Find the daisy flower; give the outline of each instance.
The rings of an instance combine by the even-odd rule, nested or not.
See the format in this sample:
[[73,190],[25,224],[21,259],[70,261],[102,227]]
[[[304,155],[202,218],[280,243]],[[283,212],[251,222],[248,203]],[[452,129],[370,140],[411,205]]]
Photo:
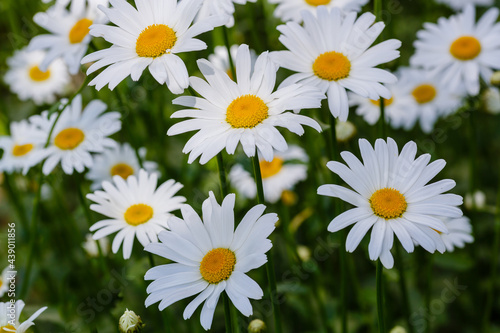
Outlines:
[[144,247],[151,242],[157,242],[157,234],[170,226],[166,223],[172,215],[171,212],[180,208],[186,199],[181,196],[173,196],[184,186],[171,179],[157,187],[157,174],[149,174],[142,168],[137,176],[133,175],[124,180],[121,176],[113,176],[113,183],[106,181],[102,182],[103,191],[98,191],[87,195],[87,198],[95,203],[89,208],[109,218],[99,221],[90,227],[90,231],[95,232],[92,239],[96,240],[118,231],[112,243],[112,252],[117,253],[123,242],[123,259],[130,259],[135,236]]
[[426,69],[431,70],[433,75],[439,75],[442,79],[442,84],[449,87],[450,91],[457,91],[464,81],[468,94],[475,96],[480,92],[480,77],[488,83],[494,69],[500,69],[500,41],[497,37],[500,33],[500,23],[496,23],[499,11],[496,7],[488,10],[476,24],[475,19],[475,8],[471,5],[467,5],[461,13],[447,18],[440,18],[437,24],[429,23],[424,23],[424,29],[417,32],[418,39],[414,44],[417,52],[410,58],[410,63],[415,66],[421,66]]
[[87,74],[92,73],[101,68],[110,65],[89,83],[99,90],[106,85],[112,90],[124,79],[130,75],[133,81],[137,81],[147,66],[153,77],[161,84],[166,84],[171,92],[175,94],[181,94],[189,85],[187,68],[182,60],[177,54],[185,52],[202,50],[207,47],[204,42],[194,37],[225,23],[223,16],[211,16],[191,24],[202,5],[203,0],[185,0],[178,3],[177,0],[135,0],[136,9],[124,0],[110,0],[112,8],[99,7],[116,26],[95,24],[91,27],[90,34],[97,37],[102,37],[113,44],[110,48],[92,53],[83,59],[81,63],[96,62],[89,67]]
[[55,102],[56,96],[62,94],[65,90],[70,81],[70,78],[65,64],[61,59],[57,59],[50,64],[46,71],[42,71],[39,66],[47,54],[42,51],[34,51],[30,52],[24,49],[15,52],[13,56],[6,61],[9,67],[4,77],[4,81],[9,85],[12,92],[18,95],[19,99],[23,101],[31,100],[38,105],[46,103],[50,104]]
[[275,126],[284,127],[299,135],[304,133],[303,124],[321,131],[319,124],[309,117],[284,111],[292,109],[311,108],[319,107],[323,95],[315,88],[293,84],[273,92],[275,84],[277,68],[266,52],[259,56],[252,72],[251,57],[248,46],[243,44],[239,47],[235,63],[237,79],[237,83],[231,80],[227,74],[205,59],[198,60],[198,66],[208,82],[196,77],[190,77],[190,85],[203,97],[182,96],[174,100],[174,104],[195,108],[175,112],[171,118],[193,118],[173,125],[168,131],[167,135],[175,135],[191,131],[199,130],[185,145],[183,152],[190,153],[188,163],[192,163],[201,154],[200,163],[204,164],[226,147],[228,154],[233,154],[240,141],[247,156],[255,156],[256,147],[266,161],[272,161],[274,155],[273,148],[279,151],[284,151],[288,148],[286,142]]
[[203,19],[212,16],[217,16],[226,17],[226,21],[225,25],[228,27],[232,27],[234,24],[234,14],[235,10],[234,3],[244,5],[248,2],[252,2],[254,3],[258,0],[204,0],[201,8],[197,15],[196,20]]
[[466,5],[471,4],[478,6],[491,6],[494,4],[494,0],[436,0],[437,3],[441,3],[447,5],[456,11],[463,9]]
[[455,184],[454,180],[447,179],[428,184],[446,165],[445,160],[438,160],[429,164],[431,154],[424,154],[415,159],[417,147],[413,141],[408,142],[399,154],[397,145],[393,139],[388,138],[386,143],[383,139],[377,139],[374,150],[367,140],[360,139],[359,144],[363,163],[350,152],[345,151],[340,154],[348,166],[333,160],[326,165],[330,170],[340,176],[353,190],[337,185],[323,185],[318,188],[318,194],[340,198],[356,207],[336,216],[327,227],[330,232],[335,232],[354,224],[347,237],[346,248],[348,252],[353,252],[369,229],[372,228],[371,237],[368,248],[370,259],[376,261],[379,257],[385,268],[393,268],[393,259],[390,251],[392,247],[395,233],[406,251],[410,253],[414,250],[414,240],[429,252],[434,252],[442,242],[438,233],[448,233],[447,227],[439,217],[459,218],[463,214],[457,206],[462,204],[462,197],[445,192],[453,188]]
[[356,19],[357,14],[353,11],[344,15],[340,9],[336,8],[329,9],[319,5],[316,16],[306,11],[301,12],[304,22],[303,27],[295,22],[289,22],[276,28],[283,34],[278,38],[289,51],[278,51],[272,53],[273,60],[282,67],[298,72],[287,78],[281,85],[296,83],[314,86],[327,93],[329,107],[332,115],[343,121],[347,120],[349,109],[346,88],[357,94],[375,100],[381,97],[388,99],[392,96],[390,91],[380,83],[396,83],[396,77],[387,71],[375,67],[383,63],[396,59],[399,55],[398,48],[402,45],[399,40],[391,39],[370,47],[385,27],[383,22],[375,23],[375,15],[366,12]]
[[8,266],[4,268],[0,275],[0,298],[8,291],[9,287],[10,277],[11,271],[10,271]]
[[[208,60],[217,68],[223,71],[233,80],[229,59],[227,48],[224,46],[216,46],[214,49],[214,53],[208,56]],[[239,45],[232,45],[230,48],[231,57],[234,63],[236,60],[236,56],[238,51]],[[254,50],[250,49],[251,61],[251,71],[253,71],[254,65],[257,58]]]
[[464,216],[460,218],[447,218],[443,219],[444,222],[449,232],[448,234],[440,233],[440,235],[445,245],[448,252],[453,252],[455,248],[463,248],[466,243],[471,243],[475,240],[472,235],[472,227],[469,218]]
[[42,169],[44,174],[49,174],[60,161],[63,171],[67,174],[72,174],[74,169],[79,173],[83,172],[85,167],[91,167],[93,164],[93,159],[90,153],[103,152],[105,148],[114,147],[117,143],[112,139],[107,137],[119,131],[121,127],[120,113],[116,112],[110,112],[104,113],[108,106],[99,100],[93,100],[82,110],[82,100],[81,95],[77,95],[73,100],[62,112],[54,127],[54,125],[58,115],[53,114],[49,117],[48,112],[44,111],[41,116],[35,116],[31,117],[32,121],[46,133],[50,133],[52,126],[54,128],[47,151],[48,158],[45,161]]
[[145,275],[145,280],[155,280],[146,288],[149,295],[145,302],[146,307],[158,302],[160,311],[180,300],[198,294],[186,307],[183,314],[184,319],[190,318],[203,301],[204,303],[201,312],[201,324],[206,330],[210,329],[218,299],[224,290],[236,308],[245,316],[250,316],[253,311],[249,299],[262,299],[263,292],[259,285],[245,273],[259,267],[267,262],[266,252],[272,248],[271,241],[267,238],[275,228],[278,217],[273,213],[262,215],[266,207],[262,205],[257,205],[247,212],[234,231],[234,214],[235,194],[230,194],[223,199],[222,206],[218,204],[211,191],[209,197],[202,205],[203,222],[190,205],[183,205],[181,209],[183,219],[172,217],[169,221],[170,230],[161,232],[159,236],[161,242],[148,245],[144,250],[176,262],[151,268]]
[[[0,332],[8,332],[25,333],[30,327],[34,325],[34,321],[41,313],[47,309],[47,307],[43,307],[30,316],[27,320],[22,323],[18,322],[25,304],[22,300],[18,300],[14,303],[8,302],[0,302]],[[10,315],[12,313],[10,308],[11,304],[15,306],[14,312],[15,316],[15,326],[9,323],[12,319]]]
[[36,13],[33,19],[35,23],[49,32],[49,34],[45,34],[34,37],[29,43],[28,50],[47,50],[47,53],[40,65],[41,71],[46,71],[51,63],[56,59],[61,57],[67,65],[71,74],[76,74],[80,67],[81,60],[86,53],[91,37],[89,34],[89,28],[92,24],[99,23],[105,23],[107,18],[98,11],[97,6],[108,6],[108,0],[72,0],[70,5],[69,10],[59,4],[54,5],[45,12]]
[[368,0],[269,0],[269,3],[274,4],[278,4],[274,12],[274,16],[280,19],[284,22],[293,21],[298,23],[302,22],[301,12],[306,10],[312,13],[315,13],[318,6],[323,6],[329,8],[338,8],[346,12],[354,11],[359,13],[361,7],[368,3]]
[[[263,184],[263,187],[265,200],[271,203],[275,203],[281,198],[283,191],[290,190],[299,182],[307,179],[307,165],[303,164],[309,160],[307,155],[303,149],[298,146],[292,145],[284,152],[276,152],[272,161],[268,162],[261,158],[259,160]],[[251,174],[243,168],[241,164],[237,164],[231,168],[229,175],[229,179],[240,194],[247,198],[255,198],[257,191],[255,182]]]
[[[0,136],[0,150],[3,150],[3,155],[0,161],[0,172],[5,172],[10,173],[21,170],[25,175],[29,169],[39,163],[47,156],[47,151],[44,147],[47,140],[48,133],[38,128],[28,120],[23,120],[19,122],[12,122],[10,125],[10,136]],[[32,116],[30,120],[34,118]]]
[[[117,175],[125,179],[132,175],[137,175],[140,168],[139,162],[136,154],[133,148],[127,142],[107,149],[101,153],[94,156],[94,162],[85,177],[92,181],[91,190],[96,190],[100,188],[103,181],[111,181],[113,177]],[[143,168],[149,173],[156,173],[159,177],[158,167],[157,163],[150,161],[143,161]],[[144,148],[139,149],[139,154],[142,160],[144,160],[146,153],[146,149]]]

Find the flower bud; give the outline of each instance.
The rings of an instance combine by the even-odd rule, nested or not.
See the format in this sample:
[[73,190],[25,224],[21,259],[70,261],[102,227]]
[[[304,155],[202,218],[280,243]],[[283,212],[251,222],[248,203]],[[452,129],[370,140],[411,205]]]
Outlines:
[[336,137],[337,141],[341,142],[345,142],[348,141],[353,138],[356,133],[356,128],[353,123],[352,123],[348,121],[344,122],[340,121],[337,121],[335,127],[336,133]]
[[310,260],[311,256],[311,251],[308,247],[303,245],[299,245],[297,248],[297,253],[300,259],[304,262]]
[[297,194],[292,191],[288,190],[284,190],[282,193],[281,198],[282,202],[287,206],[292,206],[296,204],[298,197],[297,199]]
[[407,332],[405,328],[401,326],[396,326],[389,332],[392,333],[405,333]]
[[[92,234],[88,234],[87,233],[85,242],[81,244],[83,248],[89,257],[97,257],[99,256],[99,252],[97,244],[97,241],[92,238]],[[102,238],[98,240],[98,241],[102,251],[103,256],[106,256],[108,252],[109,248],[109,240],[106,238]]]
[[497,71],[493,73],[490,79],[490,83],[493,85],[498,86],[500,86],[500,71]]
[[142,332],[142,329],[144,326],[141,319],[138,315],[136,315],[134,311],[129,311],[127,308],[126,310],[119,320],[119,331],[122,333],[138,333]]
[[486,198],[485,193],[479,190],[477,190],[473,193],[468,193],[465,195],[464,202],[465,207],[469,210],[476,209],[482,209],[485,207],[486,203]]
[[494,87],[490,87],[484,91],[481,97],[482,99],[485,111],[491,114],[499,114],[500,112],[500,91],[498,88]]
[[255,319],[251,321],[248,327],[248,332],[251,333],[258,333],[265,332],[267,329],[266,325],[262,320],[258,319]]

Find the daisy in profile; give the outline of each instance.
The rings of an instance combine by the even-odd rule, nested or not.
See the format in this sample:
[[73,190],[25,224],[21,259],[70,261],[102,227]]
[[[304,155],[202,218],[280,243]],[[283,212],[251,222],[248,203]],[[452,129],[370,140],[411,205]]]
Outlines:
[[[75,169],[79,174],[84,171],[85,167],[90,168],[93,164],[93,158],[91,153],[103,152],[105,148],[113,147],[117,145],[115,141],[108,137],[121,129],[120,113],[116,112],[105,112],[108,106],[99,100],[93,100],[82,110],[82,100],[81,95],[77,95],[73,100],[62,112],[54,127],[47,151],[48,156],[43,166],[43,173],[47,175],[60,163],[63,170],[66,174],[72,174]],[[31,117],[32,121],[46,133],[49,133],[58,115],[53,114],[49,117],[48,112],[44,111],[41,116],[35,116]]]
[[[214,53],[208,56],[208,60],[217,68],[223,71],[233,80],[229,59],[227,48],[224,46],[216,46],[214,49]],[[231,57],[234,63],[236,60],[236,56],[238,51],[239,45],[232,45],[230,48]],[[251,71],[253,71],[254,66],[257,56],[254,50],[250,49],[251,61]]]
[[456,207],[462,204],[462,197],[447,192],[455,186],[455,181],[447,179],[428,184],[445,166],[445,160],[437,160],[429,164],[431,155],[424,154],[415,159],[417,147],[413,141],[408,142],[399,153],[394,139],[388,138],[386,142],[381,139],[377,140],[373,149],[366,139],[360,139],[359,144],[363,162],[357,159],[352,153],[345,151],[340,154],[348,166],[336,161],[328,162],[327,167],[350,186],[353,190],[337,185],[323,185],[318,188],[318,194],[342,199],[355,207],[335,217],[328,226],[329,232],[335,232],[354,224],[347,237],[346,248],[348,252],[353,252],[367,232],[372,229],[368,250],[370,259],[376,261],[379,257],[385,268],[392,268],[394,262],[390,251],[392,247],[395,234],[406,251],[410,253],[414,251],[414,241],[421,245],[426,251],[433,252],[439,248],[442,242],[438,233],[448,233],[448,229],[440,217],[458,218],[462,216],[462,211]]
[[303,124],[321,131],[319,124],[309,117],[284,111],[295,109],[319,107],[323,96],[316,88],[293,84],[273,92],[275,84],[277,68],[266,52],[258,56],[252,72],[251,54],[247,45],[243,44],[239,47],[235,63],[237,79],[237,83],[230,79],[226,72],[217,68],[205,59],[198,60],[198,66],[208,82],[196,77],[190,77],[190,85],[203,97],[181,96],[172,103],[192,108],[175,112],[171,118],[193,118],[173,125],[168,131],[167,135],[175,135],[191,131],[198,131],[185,145],[183,152],[190,153],[188,163],[192,163],[198,156],[203,165],[225,148],[229,154],[233,154],[240,141],[247,156],[253,157],[257,148],[262,158],[269,162],[273,160],[274,150],[285,151],[288,147],[285,140],[276,127],[283,127],[300,136],[304,133]]
[[91,37],[89,34],[89,28],[93,23],[106,23],[106,17],[98,10],[97,6],[108,6],[108,0],[72,0],[68,9],[60,3],[57,3],[45,12],[41,12],[36,14],[33,19],[35,23],[49,32],[49,34],[45,34],[34,37],[29,43],[28,50],[46,50],[47,52],[43,60],[40,64],[40,69],[45,72],[54,60],[61,57],[67,65],[71,74],[76,74],[79,70],[81,60],[86,53]]
[[274,16],[280,19],[284,22],[293,21],[299,23],[301,23],[303,19],[301,15],[302,11],[306,10],[312,13],[315,13],[318,6],[323,6],[329,8],[338,8],[346,12],[354,11],[359,12],[362,6],[369,2],[366,0],[269,0],[269,3],[278,5],[275,10]]
[[0,302],[0,332],[6,332],[25,333],[30,327],[34,325],[34,321],[41,313],[47,309],[47,307],[43,307],[30,316],[27,320],[22,323],[18,322],[25,304],[22,300],[17,300],[15,303],[15,326],[8,322],[11,321],[11,316],[8,314],[13,314],[9,308],[9,306],[13,303],[9,302]]
[[166,223],[172,216],[171,212],[179,209],[185,201],[184,197],[174,195],[184,186],[171,179],[157,187],[157,174],[149,174],[142,168],[137,176],[133,175],[124,180],[121,176],[113,176],[113,182],[106,181],[102,182],[103,191],[98,191],[87,195],[87,198],[96,203],[91,205],[90,209],[108,217],[91,226],[89,231],[94,232],[93,239],[98,240],[118,231],[112,243],[112,252],[116,254],[123,243],[123,259],[129,259],[131,255],[135,238],[144,246],[152,242],[157,242],[157,234],[170,226]]
[[448,234],[440,233],[440,235],[446,247],[446,251],[453,252],[455,248],[463,248],[466,243],[471,243],[475,240],[472,235],[472,227],[469,218],[464,216],[459,218],[444,218],[443,220],[449,232]]
[[90,74],[103,67],[110,65],[89,83],[99,90],[106,85],[112,90],[123,80],[130,75],[133,81],[137,81],[147,67],[153,77],[161,84],[166,84],[171,92],[175,94],[181,94],[189,85],[187,69],[183,61],[177,54],[186,52],[203,50],[208,46],[202,41],[193,37],[226,23],[226,17],[221,15],[207,17],[192,24],[195,17],[201,8],[203,0],[185,0],[178,3],[177,0],[135,0],[136,9],[124,0],[111,0],[111,8],[99,7],[116,26],[95,24],[91,27],[90,34],[97,37],[101,37],[113,44],[110,48],[92,53],[83,59],[82,63],[96,62],[89,67],[87,74]]
[[11,172],[22,171],[25,175],[30,168],[41,162],[47,155],[47,151],[44,147],[47,140],[48,133],[38,128],[28,120],[23,120],[19,122],[12,122],[10,125],[10,136],[0,136],[0,150],[3,150],[3,154],[0,160],[0,172],[13,173]]
[[203,19],[212,16],[217,16],[226,17],[227,23],[224,24],[228,27],[232,27],[234,24],[234,14],[235,10],[234,3],[244,5],[248,2],[255,2],[258,0],[204,0],[201,8],[197,16],[196,20]]
[[[276,152],[272,161],[268,162],[263,159],[259,159],[265,200],[270,203],[275,203],[282,197],[282,193],[287,190],[291,190],[297,183],[307,178],[307,167],[308,157],[304,150],[298,146],[292,145],[284,152]],[[242,165],[237,164],[231,168],[229,175],[229,179],[238,192],[247,198],[255,198],[257,193],[256,185],[251,173],[245,170]]]
[[375,15],[366,12],[356,19],[357,14],[353,12],[345,14],[338,8],[329,9],[323,6],[318,6],[316,16],[306,10],[302,12],[304,27],[295,22],[289,22],[276,28],[283,34],[278,38],[288,51],[277,51],[272,53],[273,60],[282,67],[298,72],[287,78],[281,85],[299,83],[317,87],[328,95],[328,104],[332,115],[342,121],[347,121],[349,109],[347,94],[347,89],[359,95],[375,100],[380,98],[391,99],[391,93],[382,83],[388,84],[395,83],[397,79],[392,73],[375,67],[400,57],[398,49],[401,45],[401,41],[393,39],[382,42],[370,48],[385,26],[383,22],[375,23]]
[[[91,190],[96,190],[100,188],[103,181],[112,181],[112,178],[117,175],[125,179],[132,175],[137,175],[140,169],[140,165],[136,154],[133,148],[127,142],[107,149],[101,153],[94,156],[94,162],[85,177],[92,181]],[[155,173],[159,176],[157,163],[150,161],[143,161],[143,168],[149,173]],[[138,150],[142,161],[144,160],[146,153],[146,149],[144,148]]]
[[278,217],[273,213],[262,215],[266,207],[262,205],[258,205],[249,210],[234,231],[234,214],[235,194],[228,194],[220,206],[211,191],[209,197],[202,205],[203,221],[190,205],[183,205],[181,209],[183,220],[173,216],[169,221],[170,230],[161,232],[159,236],[161,242],[148,245],[145,250],[173,261],[174,263],[158,266],[150,269],[145,276],[145,280],[155,280],[146,288],[149,295],[145,302],[146,307],[158,302],[160,311],[180,300],[198,294],[186,307],[183,314],[184,319],[190,318],[198,307],[204,302],[201,312],[201,324],[206,331],[211,328],[215,309],[221,294],[224,290],[236,308],[245,316],[250,316],[253,311],[249,299],[262,299],[263,292],[259,285],[245,273],[267,263],[266,252],[272,248],[271,241],[267,238],[275,228]]
[[484,6],[486,7],[491,6],[494,4],[494,0],[436,0],[437,3],[441,3],[447,5],[456,11],[458,11],[462,9],[468,5],[468,4],[472,4],[476,6]]
[[4,81],[9,85],[12,92],[18,95],[19,99],[23,101],[32,100],[36,105],[54,103],[57,95],[63,94],[70,80],[67,68],[62,59],[57,59],[50,64],[46,71],[42,71],[39,66],[47,54],[42,51],[35,51],[29,52],[25,49],[15,51],[13,56],[6,61],[9,67],[4,77]]
[[442,84],[449,87],[451,91],[457,92],[464,81],[467,93],[474,96],[478,94],[480,89],[480,77],[488,83],[494,69],[500,69],[500,43],[497,42],[497,38],[500,33],[500,23],[496,22],[499,10],[495,8],[489,9],[476,24],[475,8],[471,5],[467,5],[461,13],[447,18],[440,18],[437,24],[429,23],[424,23],[424,29],[417,32],[418,39],[414,44],[416,51],[409,61],[413,66],[421,66],[426,69],[431,70],[433,75],[439,75],[442,79]]

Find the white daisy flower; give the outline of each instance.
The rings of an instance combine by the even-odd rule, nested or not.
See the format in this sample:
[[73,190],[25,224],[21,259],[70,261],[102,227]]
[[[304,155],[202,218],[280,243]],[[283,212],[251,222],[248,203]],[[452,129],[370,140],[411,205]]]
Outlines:
[[417,52],[410,58],[410,63],[415,66],[421,66],[426,69],[431,70],[433,75],[441,76],[443,85],[448,86],[451,91],[457,91],[463,81],[468,93],[474,96],[478,94],[480,89],[480,77],[488,83],[494,69],[500,69],[500,40],[498,36],[500,32],[500,23],[496,23],[499,11],[497,8],[492,8],[487,11],[476,24],[475,19],[475,8],[471,5],[467,5],[462,13],[447,18],[440,18],[437,24],[429,23],[424,23],[424,29],[417,32],[418,39],[414,44]]
[[263,291],[257,283],[245,274],[249,271],[259,267],[267,262],[266,252],[271,249],[272,244],[268,237],[275,228],[278,217],[273,213],[262,215],[266,207],[262,205],[257,205],[247,212],[234,231],[234,214],[235,194],[230,194],[223,199],[222,206],[218,204],[212,192],[210,192],[209,198],[202,203],[203,222],[190,205],[183,205],[181,209],[183,219],[172,217],[169,221],[170,230],[159,233],[160,242],[148,245],[145,250],[176,262],[151,268],[145,275],[145,280],[155,280],[146,288],[149,294],[144,305],[149,306],[160,301],[159,311],[182,299],[198,294],[187,306],[183,314],[184,319],[190,318],[196,309],[204,302],[201,312],[201,324],[206,330],[210,329],[218,299],[224,290],[236,308],[245,316],[250,316],[253,311],[249,299],[262,299]]
[[417,147],[413,141],[407,142],[399,155],[397,145],[393,139],[388,138],[387,143],[381,139],[377,139],[374,150],[367,140],[361,138],[359,142],[363,163],[350,152],[345,151],[340,154],[348,166],[335,161],[328,162],[327,166],[331,171],[339,175],[353,190],[337,185],[323,185],[318,188],[318,194],[340,198],[356,207],[336,216],[327,227],[330,232],[335,232],[348,226],[354,224],[347,237],[346,248],[348,252],[354,251],[368,230],[372,228],[371,237],[368,249],[371,261],[379,259],[386,268],[392,268],[394,262],[390,252],[395,234],[407,252],[414,252],[414,240],[429,252],[445,250],[438,232],[447,233],[448,229],[439,217],[457,218],[463,215],[457,206],[462,204],[462,197],[454,194],[443,193],[455,187],[455,181],[448,179],[442,180],[426,185],[431,180],[443,169],[446,163],[443,159],[428,164],[431,158],[430,154],[424,154],[415,159]]
[[258,0],[204,0],[201,8],[196,18],[196,21],[212,16],[218,16],[225,17],[225,21],[224,24],[228,27],[232,27],[234,24],[234,14],[235,10],[234,3],[244,5],[248,2],[252,2],[254,3]]
[[90,34],[97,37],[102,37],[113,44],[110,48],[92,53],[83,59],[82,63],[98,61],[89,67],[87,75],[106,66],[110,65],[89,83],[99,90],[106,85],[112,90],[124,79],[130,75],[133,81],[137,81],[147,66],[153,77],[161,84],[166,84],[171,92],[175,94],[181,94],[189,85],[187,69],[183,61],[177,54],[186,52],[202,50],[207,47],[204,42],[194,37],[225,23],[222,16],[212,16],[192,24],[195,17],[202,5],[202,0],[188,0],[177,3],[177,0],[135,0],[136,9],[124,0],[110,0],[112,8],[99,7],[116,26],[96,24],[91,27]]
[[494,4],[494,0],[436,0],[437,3],[441,3],[447,5],[456,11],[462,10],[466,5],[471,4],[478,6],[491,6]]
[[341,10],[337,8],[328,9],[323,6],[318,6],[316,18],[312,13],[306,11],[302,12],[304,23],[303,27],[294,22],[289,22],[276,28],[283,34],[278,38],[289,51],[278,51],[272,53],[273,60],[282,67],[298,72],[287,78],[282,84],[300,83],[306,85],[312,85],[327,93],[329,107],[332,115],[343,121],[347,120],[349,109],[346,88],[359,95],[375,100],[381,97],[388,99],[392,96],[390,91],[380,83],[395,83],[397,79],[392,73],[375,67],[381,64],[396,59],[399,55],[398,48],[402,45],[399,40],[391,39],[370,47],[385,27],[383,22],[375,23],[375,15],[366,12],[356,19],[357,14],[353,11],[344,15]]
[[274,4],[278,4],[274,12],[274,16],[280,19],[284,22],[293,21],[299,23],[301,23],[303,19],[300,13],[305,10],[315,14],[318,6],[323,6],[329,8],[338,8],[346,12],[354,11],[359,12],[362,6],[368,3],[368,0],[269,0],[269,3]]
[[45,34],[34,37],[29,43],[28,50],[47,50],[47,54],[40,64],[40,69],[45,72],[51,63],[57,58],[61,57],[67,65],[71,74],[76,74],[79,70],[81,61],[86,52],[91,39],[89,32],[89,27],[93,24],[106,22],[105,16],[100,13],[97,6],[108,6],[108,0],[72,0],[68,10],[64,7],[57,4],[48,9],[46,12],[41,12],[36,14],[33,19],[36,24],[47,30],[50,34]]
[[[261,158],[259,160],[263,184],[264,196],[265,200],[270,203],[275,203],[281,198],[283,191],[290,190],[299,182],[307,179],[307,165],[303,163],[309,161],[308,157],[303,149],[295,145],[291,145],[284,153],[276,152],[272,161],[268,162]],[[245,170],[242,165],[236,164],[230,171],[228,176],[230,181],[240,194],[249,199],[256,198],[257,188],[251,173]]]
[[70,77],[66,66],[61,59],[57,59],[50,64],[46,71],[42,71],[39,66],[47,54],[42,51],[36,51],[30,52],[24,49],[15,52],[13,56],[7,60],[9,68],[4,77],[4,81],[9,85],[12,92],[18,95],[19,99],[23,101],[31,100],[38,105],[46,103],[49,104],[54,103],[56,99],[56,95],[62,95],[70,81]]
[[181,196],[173,196],[184,186],[171,179],[157,187],[157,174],[149,174],[142,168],[137,176],[133,175],[124,180],[121,176],[113,176],[113,183],[106,181],[102,182],[103,191],[97,191],[86,196],[97,204],[91,204],[90,209],[110,218],[98,222],[90,227],[90,231],[95,232],[92,239],[96,240],[118,231],[112,243],[112,252],[117,253],[123,242],[123,259],[130,259],[135,236],[144,247],[151,242],[157,242],[157,236],[159,232],[169,227],[168,220],[172,216],[171,212],[180,208],[186,199]]
[[243,44],[239,48],[235,63],[237,79],[237,83],[231,80],[228,75],[205,59],[198,60],[198,66],[208,82],[196,77],[190,77],[190,85],[203,97],[182,96],[174,100],[174,104],[195,108],[175,112],[171,118],[193,118],[173,125],[168,131],[167,135],[175,135],[191,131],[199,130],[185,145],[183,152],[190,153],[188,163],[192,163],[201,154],[200,163],[204,164],[226,147],[228,154],[233,154],[240,141],[247,156],[255,156],[256,147],[265,161],[272,161],[274,154],[273,148],[279,151],[286,151],[287,143],[276,127],[283,127],[300,136],[304,133],[303,124],[321,131],[319,124],[311,118],[285,111],[291,109],[314,108],[319,107],[323,95],[315,88],[294,84],[273,92],[275,84],[277,67],[271,60],[266,52],[259,56],[252,71],[250,52],[248,46]]
[[[96,190],[100,188],[103,181],[112,181],[113,176],[117,175],[125,179],[132,175],[137,175],[139,171],[140,167],[135,151],[127,142],[107,149],[101,153],[94,156],[94,162],[85,176],[88,179],[92,181],[91,190]],[[157,162],[147,161],[143,161],[143,168],[149,173],[156,173],[159,177],[158,166]],[[146,153],[146,149],[144,148],[139,149],[139,154],[142,160],[144,160]]]
[[[0,172],[4,172],[11,173],[17,171],[22,171],[25,175],[30,168],[38,164],[46,157],[48,152],[44,147],[47,140],[48,133],[42,130],[27,120],[23,120],[19,122],[12,122],[10,125],[10,136],[0,136],[0,150],[3,150],[3,155],[0,161]],[[34,118],[32,116],[30,120]]]
[[[217,68],[223,71],[233,80],[229,59],[227,47],[223,46],[216,46],[214,49],[214,53],[209,55],[208,60]],[[232,45],[230,48],[231,57],[234,63],[236,61],[239,45]],[[254,50],[250,48],[251,62],[251,71],[253,71],[254,66],[257,56]]]
[[[34,321],[41,313],[47,309],[47,307],[43,307],[30,316],[27,320],[22,323],[18,322],[25,304],[22,300],[18,300],[14,303],[8,302],[0,302],[0,332],[8,332],[25,333],[30,327],[34,325]],[[10,315],[12,310],[10,307],[14,304],[15,325],[10,324],[12,318]]]
[[440,233],[440,235],[445,245],[448,252],[453,252],[455,248],[463,248],[466,243],[471,243],[475,240],[472,235],[472,227],[469,218],[464,216],[460,218],[444,218],[443,220],[449,232],[448,234]]
[[[49,174],[56,166],[60,161],[63,171],[67,174],[72,174],[75,169],[79,174],[84,171],[85,167],[90,168],[93,164],[93,158],[90,153],[103,152],[105,148],[115,147],[117,144],[114,140],[108,137],[121,129],[120,113],[116,112],[110,112],[104,113],[108,106],[100,100],[93,100],[82,110],[82,100],[81,95],[77,95],[73,100],[62,112],[54,127],[47,151],[48,158],[45,161],[42,169],[44,174]],[[48,112],[44,111],[41,116],[35,116],[31,117],[33,123],[47,133],[49,133],[57,117],[55,113],[49,117]]]
[[8,266],[4,268],[0,275],[0,298],[9,290],[10,276],[10,271]]

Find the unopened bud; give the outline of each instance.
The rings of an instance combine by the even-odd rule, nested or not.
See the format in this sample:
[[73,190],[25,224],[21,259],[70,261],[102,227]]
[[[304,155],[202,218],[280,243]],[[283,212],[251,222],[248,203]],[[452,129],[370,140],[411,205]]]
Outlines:
[[465,195],[464,202],[465,207],[469,210],[476,209],[482,209],[485,207],[486,203],[486,196],[483,191],[477,190],[473,193],[468,193]]
[[93,239],[91,234],[87,234],[86,239],[84,243],[82,243],[82,247],[89,257],[98,257],[99,255],[99,250],[97,244],[98,241],[103,255],[104,256],[106,256],[109,250],[109,242],[107,238],[102,238],[97,241]]
[[304,262],[306,262],[310,260],[311,256],[311,251],[308,247],[303,245],[299,245],[297,248],[297,253],[300,259]]
[[126,310],[119,320],[119,331],[122,333],[138,333],[142,332],[142,329],[144,326],[141,319],[138,315],[136,315],[134,311],[129,311],[127,308]]
[[335,126],[336,134],[337,141],[341,142],[345,142],[348,141],[353,138],[356,133],[356,128],[353,123],[352,123],[348,121],[344,122],[340,121],[337,121]]
[[497,71],[493,73],[490,79],[490,83],[493,85],[498,86],[500,86],[500,71]]
[[292,191],[288,190],[284,190],[282,193],[281,198],[282,202],[287,206],[294,206],[297,201],[297,194]]
[[494,87],[490,87],[484,91],[482,95],[482,99],[485,111],[491,114],[499,114],[500,112],[500,91],[498,88]]
[[255,319],[251,321],[248,327],[248,332],[251,333],[258,333],[265,332],[267,329],[266,325],[262,320],[258,319]]
[[407,332],[405,328],[401,326],[396,326],[389,332],[392,333],[405,333]]

